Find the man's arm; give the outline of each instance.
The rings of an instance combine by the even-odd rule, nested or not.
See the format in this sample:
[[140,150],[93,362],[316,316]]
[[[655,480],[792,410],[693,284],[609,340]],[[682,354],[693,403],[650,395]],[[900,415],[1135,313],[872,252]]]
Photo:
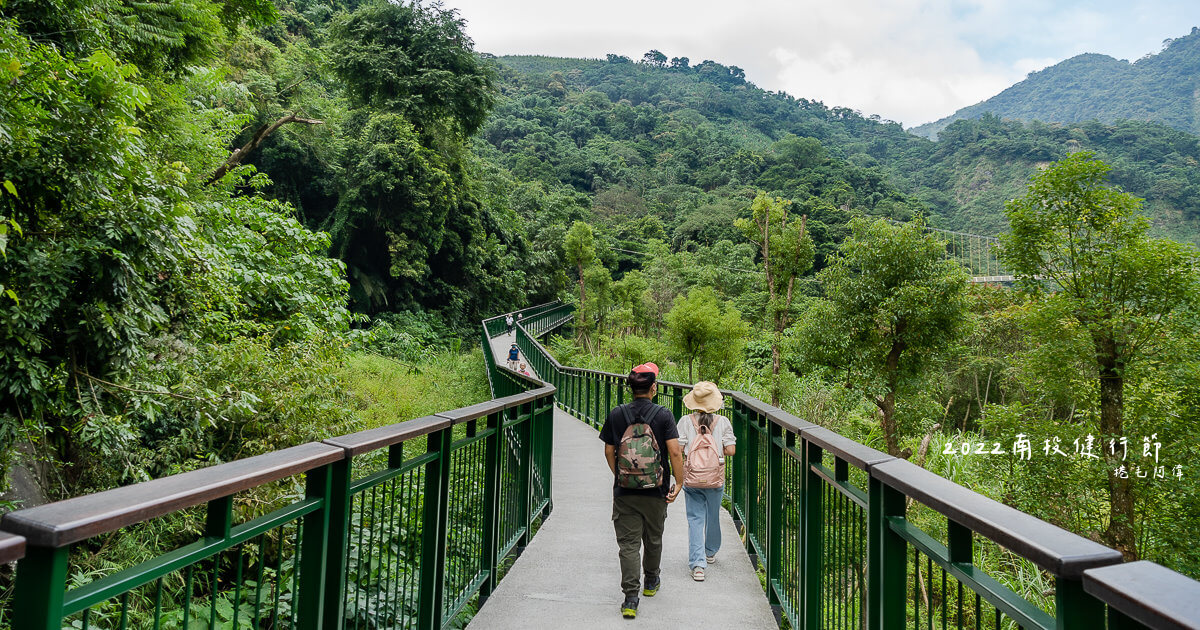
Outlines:
[[611,472],[615,477],[617,473],[616,462],[616,447],[610,444],[605,444],[604,450],[606,459]]
[[673,502],[683,487],[684,477],[684,467],[682,453],[682,447],[677,439],[670,439],[666,442],[673,475],[676,481],[675,485],[667,495],[666,500],[669,503]]

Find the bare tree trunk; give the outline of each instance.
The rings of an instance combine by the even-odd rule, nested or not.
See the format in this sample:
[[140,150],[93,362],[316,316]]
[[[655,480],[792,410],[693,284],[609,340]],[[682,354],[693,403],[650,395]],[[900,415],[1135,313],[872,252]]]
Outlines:
[[[1128,562],[1138,559],[1136,536],[1133,526],[1135,517],[1133,496],[1130,478],[1116,477],[1115,470],[1123,464],[1123,453],[1115,453],[1110,448],[1106,452],[1107,473],[1110,505],[1110,517],[1108,526],[1103,536],[1105,542],[1121,552]],[[1108,439],[1123,437],[1123,382],[1122,367],[1115,340],[1106,337],[1095,340],[1099,369],[1100,403],[1100,433]]]
[[[901,453],[898,443],[898,428],[895,421],[895,395],[898,382],[898,365],[900,356],[905,348],[904,342],[898,340],[894,341],[886,359],[886,365],[888,389],[882,400],[876,400],[876,404],[880,409],[883,415],[881,422],[889,455],[900,457]],[[903,330],[904,323],[902,321],[897,327],[897,334]]]
[[245,157],[263,143],[268,136],[285,124],[294,122],[312,125],[319,125],[324,123],[320,120],[302,118],[293,113],[283,117],[271,124],[260,127],[249,141],[241,147],[233,151],[226,161],[211,174],[205,184],[210,185],[220,180],[232,169],[237,167]]

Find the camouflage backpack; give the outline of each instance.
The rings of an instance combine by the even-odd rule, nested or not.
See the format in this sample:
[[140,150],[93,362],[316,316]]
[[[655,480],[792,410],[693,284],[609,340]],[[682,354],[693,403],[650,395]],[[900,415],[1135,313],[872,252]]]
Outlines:
[[635,422],[628,405],[621,405],[622,411],[628,424],[616,450],[617,474],[617,486],[628,489],[651,489],[661,486],[664,478],[664,472],[660,457],[660,448],[650,425],[640,417]]

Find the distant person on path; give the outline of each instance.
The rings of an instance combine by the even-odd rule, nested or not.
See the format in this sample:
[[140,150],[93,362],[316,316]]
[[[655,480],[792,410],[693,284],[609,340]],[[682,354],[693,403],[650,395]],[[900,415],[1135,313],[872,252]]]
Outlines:
[[685,454],[684,491],[689,533],[689,564],[694,581],[704,581],[708,565],[716,561],[715,557],[721,545],[721,535],[719,515],[725,482],[725,457],[734,455],[736,439],[730,421],[724,416],[713,414],[723,406],[723,397],[719,389],[713,382],[701,381],[683,399],[684,406],[694,411],[680,418],[677,427],[679,442]]
[[[674,418],[669,410],[652,402],[657,393],[656,381],[659,370],[653,362],[634,367],[626,379],[635,399],[610,411],[599,433],[608,465],[614,476],[612,518],[618,545],[624,597],[620,610],[625,618],[635,618],[639,602],[638,592],[641,574],[645,575],[641,593],[648,597],[655,595],[660,587],[660,566],[667,505],[675,500],[683,484],[683,460]],[[676,483],[670,483],[673,472]]]
[[513,313],[507,314],[505,319],[506,327],[506,332],[512,334],[514,326],[514,322]]
[[517,344],[513,342],[509,351],[507,362],[507,366],[509,369],[516,370],[519,358],[519,349]]

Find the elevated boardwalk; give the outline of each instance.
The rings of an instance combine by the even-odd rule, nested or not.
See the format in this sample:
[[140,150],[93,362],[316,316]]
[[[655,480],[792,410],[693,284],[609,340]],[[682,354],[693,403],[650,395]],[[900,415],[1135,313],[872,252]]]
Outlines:
[[[553,487],[553,512],[468,627],[473,629],[538,628],[629,628],[631,623],[656,628],[675,627],[773,629],[778,627],[758,578],[728,512],[721,511],[723,546],[702,584],[692,581],[687,563],[687,524],[682,497],[668,508],[662,564],[662,589],[653,597],[642,597],[636,621],[622,619],[618,608],[622,600],[616,542],[611,522],[612,477],[603,458],[603,449],[596,430],[563,411],[554,410]],[[498,362],[504,363],[514,335],[502,335],[490,341]]]

